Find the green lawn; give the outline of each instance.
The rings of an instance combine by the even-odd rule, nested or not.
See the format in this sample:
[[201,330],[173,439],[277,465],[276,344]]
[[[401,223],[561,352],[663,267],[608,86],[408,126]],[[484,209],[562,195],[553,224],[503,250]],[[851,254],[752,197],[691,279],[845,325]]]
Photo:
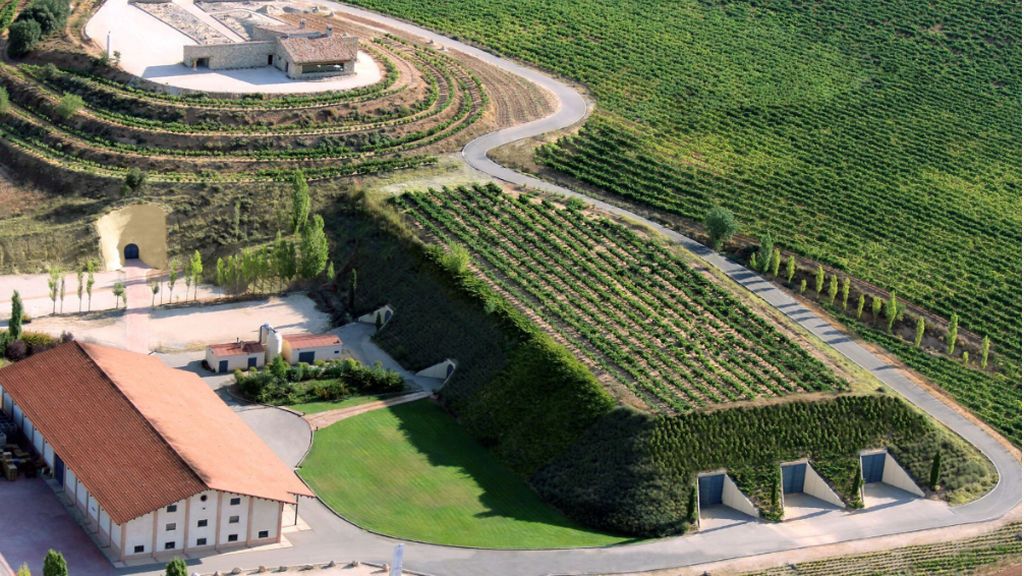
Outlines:
[[592,531],[580,527],[543,503],[529,487],[478,444],[449,416],[430,401],[423,400],[367,413],[339,422],[316,432],[312,449],[299,473],[334,510],[361,527],[389,535],[442,544],[503,548],[537,548],[611,545],[628,539]]
[[287,405],[287,407],[303,414],[309,414],[356,406],[383,399],[395,396],[395,394],[389,394],[385,395],[356,395],[337,401],[319,401]]

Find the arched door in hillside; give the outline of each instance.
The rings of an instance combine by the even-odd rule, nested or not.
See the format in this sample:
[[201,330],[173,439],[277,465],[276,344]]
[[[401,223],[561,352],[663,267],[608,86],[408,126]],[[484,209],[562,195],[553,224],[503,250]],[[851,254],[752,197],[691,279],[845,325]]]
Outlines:
[[133,243],[125,245],[124,252],[124,256],[125,260],[130,260],[139,259],[139,249],[137,245]]

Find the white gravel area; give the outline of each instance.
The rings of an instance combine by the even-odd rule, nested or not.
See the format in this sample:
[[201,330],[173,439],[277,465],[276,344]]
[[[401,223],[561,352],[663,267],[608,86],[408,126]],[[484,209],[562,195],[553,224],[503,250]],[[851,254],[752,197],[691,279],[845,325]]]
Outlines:
[[[182,64],[183,46],[196,44],[190,38],[170,26],[123,0],[108,0],[86,24],[85,33],[101,49],[107,50],[108,32],[111,49],[121,52],[120,67],[131,74],[173,87],[213,92],[250,93],[308,93],[351,89],[376,83],[382,78],[381,70],[368,54],[360,52],[357,59],[355,74],[342,77],[307,81],[291,80],[281,71],[273,67],[215,71],[190,69]],[[190,12],[201,13],[192,0],[172,0]],[[203,19],[216,22],[213,18],[203,14]],[[217,28],[227,30],[223,25],[216,23]]]

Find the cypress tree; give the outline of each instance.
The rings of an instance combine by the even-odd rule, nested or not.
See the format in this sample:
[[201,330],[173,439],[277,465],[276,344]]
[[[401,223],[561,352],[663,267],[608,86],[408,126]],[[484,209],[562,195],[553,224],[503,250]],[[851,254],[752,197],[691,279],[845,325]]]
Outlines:
[[937,450],[933,458],[930,474],[930,486],[933,491],[937,491],[939,486],[941,467],[941,451]]
[[872,316],[876,319],[881,311],[884,302],[882,298],[873,295],[872,300]]
[[773,252],[771,262],[771,272],[774,277],[778,277],[781,260],[781,252],[777,247]]
[[760,237],[760,243],[757,261],[761,264],[762,268],[760,271],[767,273],[770,269],[774,248],[774,244],[772,236],[770,232],[767,232]]
[[787,284],[791,284],[795,273],[795,258],[793,255],[789,255],[787,259],[786,278]]
[[349,310],[352,311],[355,309],[355,305],[357,286],[358,285],[357,272],[355,268],[352,268],[350,275],[349,298]]
[[850,491],[850,495],[854,502],[856,507],[862,507],[863,503],[862,504],[861,492],[863,485],[863,479],[861,471],[859,469],[855,471]]
[[947,331],[947,355],[953,355],[956,345],[958,334],[958,329],[959,317],[957,313],[952,313]]
[[850,290],[850,279],[848,276],[843,279],[841,291],[841,304],[844,311],[846,311],[848,303],[848,299]]
[[828,290],[829,302],[830,305],[834,305],[834,301],[837,295],[838,291],[838,281],[837,276],[834,274],[829,277],[829,286]]
[[799,290],[800,294],[804,294],[807,288],[807,282],[806,278],[802,279],[801,278],[801,282]]
[[920,348],[925,330],[925,321],[923,316],[918,316],[915,334],[914,345],[916,348]]
[[815,289],[816,293],[820,295],[824,288],[825,277],[825,273],[822,265],[819,264],[816,271],[815,284]]
[[990,348],[990,338],[986,335],[983,339],[982,343],[981,356],[981,369],[987,369],[988,363],[988,359]]
[[896,292],[892,291],[886,305],[887,330],[891,333],[893,326],[898,314],[899,308],[897,300]]
[[22,301],[19,293],[16,289],[13,293],[11,304],[11,317],[8,324],[7,336],[9,341],[14,341],[20,338],[22,331],[22,324],[24,311]]
[[862,317],[863,311],[865,303],[865,294],[860,294],[858,298],[858,302],[857,306],[856,317],[859,321]]
[[691,489],[689,493],[687,504],[687,522],[692,525],[697,525],[697,514],[696,491],[695,487],[691,486]]

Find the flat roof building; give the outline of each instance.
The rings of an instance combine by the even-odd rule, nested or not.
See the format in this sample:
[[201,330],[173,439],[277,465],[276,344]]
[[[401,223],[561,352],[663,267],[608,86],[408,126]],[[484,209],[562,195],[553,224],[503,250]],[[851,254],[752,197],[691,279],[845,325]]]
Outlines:
[[89,343],[70,342],[0,369],[0,397],[3,411],[11,416],[28,442],[52,470],[54,478],[70,502],[79,508],[89,529],[95,529],[98,542],[111,560],[129,560],[165,552],[192,554],[280,541],[284,504],[296,503],[299,496],[314,495],[239,416],[195,374],[166,367],[158,358]]

